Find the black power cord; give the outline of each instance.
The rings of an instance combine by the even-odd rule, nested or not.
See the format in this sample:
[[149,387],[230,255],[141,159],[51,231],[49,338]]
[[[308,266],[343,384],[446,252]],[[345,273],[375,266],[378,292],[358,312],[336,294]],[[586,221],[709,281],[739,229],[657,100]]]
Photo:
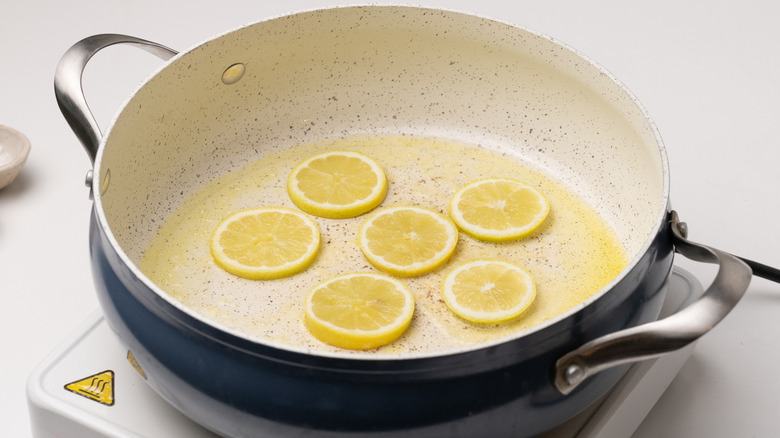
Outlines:
[[780,269],[775,268],[737,256],[741,260],[747,264],[751,269],[753,271],[753,275],[775,282],[780,283]]

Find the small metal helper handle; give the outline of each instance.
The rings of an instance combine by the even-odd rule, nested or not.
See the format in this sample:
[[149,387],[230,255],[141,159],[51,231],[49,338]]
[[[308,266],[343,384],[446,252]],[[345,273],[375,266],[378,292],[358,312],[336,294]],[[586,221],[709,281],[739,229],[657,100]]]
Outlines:
[[746,292],[753,274],[747,263],[737,257],[719,250],[687,240],[687,228],[685,223],[679,221],[678,214],[672,211],[670,224],[676,252],[695,261],[718,264],[719,269],[713,282],[699,299],[680,311],[663,319],[603,336],[587,343],[562,357],[556,362],[554,384],[562,394],[568,394],[587,378],[603,370],[623,364],[635,362],[659,356],[686,346],[708,332],[728,314]]
[[93,164],[101,141],[102,133],[86,101],[82,86],[82,75],[88,61],[98,52],[104,48],[117,44],[129,44],[140,48],[166,61],[179,53],[160,44],[130,36],[117,34],[100,34],[85,38],[72,46],[62,57],[56,69],[54,81],[55,94],[57,102],[63,115],[84,147]]

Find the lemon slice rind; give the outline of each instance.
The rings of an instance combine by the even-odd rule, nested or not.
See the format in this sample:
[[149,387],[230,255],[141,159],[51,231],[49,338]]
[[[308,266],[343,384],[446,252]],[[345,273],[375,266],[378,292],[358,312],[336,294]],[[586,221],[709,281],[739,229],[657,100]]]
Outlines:
[[[320,235],[319,228],[315,221],[305,214],[297,210],[283,207],[262,207],[237,211],[228,216],[219,223],[212,233],[210,243],[211,254],[216,264],[227,272],[242,278],[254,280],[270,280],[290,276],[301,271],[309,266],[317,256],[320,244]],[[222,235],[234,224],[245,218],[260,215],[279,215],[275,217],[287,216],[301,222],[295,234],[296,240],[309,239],[304,248],[298,248],[297,252],[299,256],[280,264],[248,265],[237,260],[227,252],[221,241]]]
[[[452,222],[440,214],[430,210],[413,206],[393,206],[381,210],[368,217],[361,226],[358,237],[358,244],[365,257],[373,266],[382,271],[401,277],[411,277],[421,275],[433,271],[447,262],[454,252],[458,239],[457,229]],[[371,236],[374,225],[378,219],[400,211],[407,211],[419,214],[434,220],[446,235],[446,239],[441,247],[425,260],[403,265],[388,260],[386,256],[377,252],[374,248]],[[389,241],[395,240],[398,245],[403,239],[402,230],[395,230],[393,237]]]
[[[468,262],[457,267],[447,274],[443,282],[442,295],[445,303],[450,310],[458,316],[470,322],[488,324],[508,321],[516,318],[524,313],[533,302],[536,296],[536,290],[533,279],[528,271],[513,263],[501,260],[480,259]],[[459,277],[468,271],[474,272],[474,268],[478,269],[487,266],[498,267],[502,275],[510,274],[512,278],[509,282],[519,282],[517,293],[522,295],[511,297],[497,297],[489,296],[491,286],[495,286],[496,279],[506,284],[507,280],[500,280],[500,277],[494,278],[480,279],[481,283],[477,284],[472,283],[467,286],[467,294],[482,295],[477,299],[484,299],[494,303],[502,301],[514,302],[514,305],[491,311],[476,309],[467,305],[469,299],[464,299],[458,296],[456,289],[464,287],[463,282],[469,280]],[[483,289],[477,292],[477,288]]]
[[[288,177],[287,184],[288,195],[293,203],[302,210],[315,216],[334,219],[340,219],[356,217],[370,211],[380,205],[387,195],[388,185],[386,176],[380,165],[373,159],[359,152],[353,151],[329,151],[309,157],[295,166]],[[375,176],[376,180],[369,193],[361,197],[356,197],[351,203],[335,203],[324,200],[314,200],[300,185],[299,175],[306,169],[310,169],[313,162],[335,156],[357,159],[368,166],[370,172]],[[324,178],[317,186],[324,186],[329,178],[324,174],[318,175]]]
[[[382,274],[368,273],[354,273],[338,276],[327,280],[311,289],[306,298],[304,309],[304,320],[307,328],[314,337],[325,343],[341,348],[357,350],[367,350],[390,344],[401,336],[407,329],[410,324],[414,311],[414,300],[413,296],[403,283],[398,280]],[[337,282],[349,282],[357,279],[367,279],[389,283],[397,293],[405,299],[403,305],[393,321],[372,330],[356,329],[351,329],[340,326],[322,318],[318,314],[317,307],[322,305],[329,306],[336,306],[341,317],[359,317],[359,315],[345,315],[350,312],[361,313],[360,305],[371,305],[359,302],[364,298],[347,297],[342,301],[330,296],[322,303],[318,303],[317,294],[327,290],[331,285]]]
[[[508,178],[487,178],[471,182],[457,190],[450,200],[449,207],[450,216],[460,230],[477,239],[492,242],[503,242],[527,237],[542,225],[549,213],[550,207],[545,197],[537,190],[531,186],[520,181]],[[513,189],[526,191],[537,203],[537,210],[531,219],[523,223],[500,228],[484,226],[468,218],[469,214],[461,208],[462,202],[470,191],[479,190],[483,184],[498,184],[511,185]],[[501,199],[495,202],[503,202]],[[490,210],[485,207],[485,211]]]

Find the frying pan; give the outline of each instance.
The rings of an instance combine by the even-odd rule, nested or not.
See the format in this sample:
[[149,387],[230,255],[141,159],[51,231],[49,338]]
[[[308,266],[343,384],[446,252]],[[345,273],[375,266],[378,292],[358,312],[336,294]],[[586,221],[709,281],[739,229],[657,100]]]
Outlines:
[[[220,35],[181,53],[152,42],[124,35],[97,35],[78,42],[63,56],[55,76],[55,91],[60,108],[94,163],[88,182],[94,201],[90,229],[90,252],[97,293],[107,321],[139,363],[151,387],[189,417],[220,434],[230,436],[533,436],[559,425],[596,401],[618,381],[629,363],[677,349],[699,338],[725,316],[746,290],[752,273],[780,280],[777,270],[686,240],[686,226],[670,207],[668,161],[659,132],[637,100],[612,76],[583,55],[543,35],[502,22],[451,11],[410,7],[367,6],[315,10],[266,20]],[[257,339],[190,309],[157,286],[139,268],[144,250],[167,215],[205,184],[248,163],[316,139],[385,134],[443,138],[474,145],[499,144],[550,173],[588,201],[612,228],[629,258],[628,266],[601,290],[567,312],[540,325],[498,340],[429,354],[363,355],[324,353]],[[124,104],[104,135],[94,121],[81,91],[81,72],[95,52],[116,44],[130,44],[166,60]],[[656,322],[675,254],[720,266],[715,280],[698,301],[674,315]]]

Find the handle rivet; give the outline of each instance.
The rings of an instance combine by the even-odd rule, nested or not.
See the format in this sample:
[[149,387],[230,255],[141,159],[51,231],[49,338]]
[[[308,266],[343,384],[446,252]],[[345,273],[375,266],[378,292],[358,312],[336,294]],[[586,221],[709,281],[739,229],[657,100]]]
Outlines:
[[571,385],[575,385],[581,381],[585,378],[585,371],[582,367],[578,365],[572,364],[567,367],[565,373],[565,378],[567,382]]
[[244,75],[246,69],[245,64],[241,63],[237,63],[230,66],[223,72],[222,77],[222,82],[227,85],[232,85],[239,81]]
[[111,177],[110,169],[107,169],[105,172],[101,182],[100,191],[101,196],[105,194],[109,186],[110,181]]
[[677,222],[676,226],[678,231],[683,238],[686,239],[688,238],[689,229],[687,223],[685,222]]

